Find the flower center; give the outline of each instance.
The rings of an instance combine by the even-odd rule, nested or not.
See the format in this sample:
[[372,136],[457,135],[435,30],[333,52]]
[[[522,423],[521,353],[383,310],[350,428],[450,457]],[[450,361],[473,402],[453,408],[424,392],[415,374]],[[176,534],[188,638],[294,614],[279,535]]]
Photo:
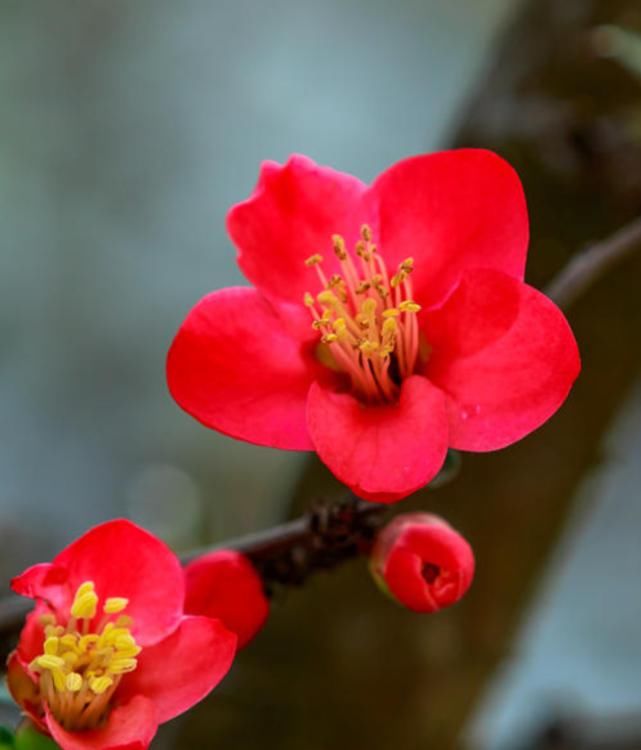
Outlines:
[[419,351],[419,335],[416,314],[421,307],[413,301],[410,276],[413,269],[413,258],[406,258],[391,277],[373,241],[371,229],[365,224],[361,230],[361,237],[354,247],[354,258],[347,248],[344,240],[339,234],[332,237],[334,251],[339,261],[341,272],[328,278],[322,269],[323,257],[315,253],[305,261],[307,266],[315,268],[323,290],[314,297],[309,291],[304,297],[304,303],[309,308],[313,318],[312,327],[321,334],[319,357],[325,364],[350,376],[354,392],[362,399],[369,402],[392,401],[398,397],[400,382],[414,372]]
[[128,599],[119,597],[106,598],[102,609],[103,617],[91,627],[99,605],[93,581],[85,581],[76,591],[66,628],[59,624],[53,614],[42,615],[45,635],[42,653],[31,662],[30,669],[40,676],[39,683],[41,696],[56,719],[67,729],[78,730],[93,728],[101,723],[108,714],[110,700],[123,675],[136,669],[138,655],[141,650],[131,633],[132,618],[122,614],[128,604]]
[[426,582],[431,585],[436,581],[441,573],[440,567],[432,563],[423,563],[421,571],[422,576]]

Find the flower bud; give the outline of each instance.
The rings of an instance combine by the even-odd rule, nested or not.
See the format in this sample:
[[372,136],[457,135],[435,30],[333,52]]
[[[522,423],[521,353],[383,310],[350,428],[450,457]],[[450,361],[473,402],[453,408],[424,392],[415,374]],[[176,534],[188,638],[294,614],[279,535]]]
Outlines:
[[463,537],[440,517],[425,513],[413,513],[397,515],[378,535],[372,551],[370,565],[373,576],[383,589],[402,605],[416,612],[428,613],[437,611],[455,603],[465,594],[473,579],[475,563],[471,547]]
[[238,636],[238,648],[243,647],[254,637],[264,624],[268,616],[269,606],[260,577],[249,560],[239,552],[228,550],[220,550],[203,555],[185,566],[185,610],[187,614],[200,615],[220,619],[224,625]]

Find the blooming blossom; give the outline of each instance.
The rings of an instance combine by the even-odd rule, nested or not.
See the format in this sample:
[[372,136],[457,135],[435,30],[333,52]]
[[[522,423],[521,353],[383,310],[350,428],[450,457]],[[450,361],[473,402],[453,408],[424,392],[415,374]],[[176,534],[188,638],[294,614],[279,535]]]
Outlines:
[[467,591],[473,579],[475,563],[471,547],[463,537],[440,517],[425,513],[413,513],[398,515],[379,533],[372,551],[370,566],[375,578],[387,592],[400,603],[416,612],[431,613],[456,603]]
[[466,451],[491,451],[512,444],[543,424],[562,404],[581,367],[576,342],[564,316],[548,298],[523,282],[528,240],[528,218],[522,187],[512,167],[489,151],[468,149],[414,157],[393,165],[368,186],[352,176],[323,167],[302,156],[292,156],[285,165],[264,162],[254,193],[228,213],[228,230],[238,250],[238,265],[255,288],[236,287],[218,290],[203,298],[189,313],[168,352],[167,373],[170,392],[181,407],[209,427],[242,440],[283,449],[314,450],[335,475],[363,499],[393,503],[425,485],[438,473],[449,447]]
[[50,734],[62,750],[143,750],[149,746],[158,726],[188,709],[211,691],[227,673],[235,653],[237,638],[218,619],[202,616],[188,616],[183,613],[184,589],[183,571],[177,558],[163,542],[126,520],[115,520],[93,528],[57,555],[51,563],[34,565],[12,581],[13,591],[37,600],[8,663],[8,686],[15,700],[42,731]]
[[263,589],[262,581],[249,560],[241,553],[231,550],[219,550],[198,557],[185,566],[185,582],[186,588],[185,613],[203,615],[219,618],[227,628],[238,636],[238,647],[242,648],[254,637],[264,624],[269,612],[269,605]]

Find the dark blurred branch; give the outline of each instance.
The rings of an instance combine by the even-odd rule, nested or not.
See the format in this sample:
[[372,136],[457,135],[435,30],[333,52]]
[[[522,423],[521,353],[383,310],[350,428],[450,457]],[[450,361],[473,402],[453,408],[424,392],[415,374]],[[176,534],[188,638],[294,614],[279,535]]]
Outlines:
[[350,495],[345,499],[329,504],[316,506],[302,516],[288,523],[273,527],[264,531],[225,542],[205,550],[190,553],[182,558],[183,562],[188,562],[202,554],[217,549],[235,549],[245,554],[259,571],[269,594],[275,585],[295,586],[300,585],[315,571],[328,570],[348,560],[368,552],[376,532],[381,525],[388,506],[364,501]]
[[[345,562],[368,552],[376,532],[382,523],[389,506],[366,502],[351,496],[338,502],[316,507],[291,522],[276,526],[258,533],[231,540],[183,556],[183,563],[214,549],[235,549],[247,555],[262,576],[267,592],[271,593],[276,585],[292,586],[303,584],[312,573],[333,568]],[[641,249],[641,216],[606,239],[596,244],[574,257],[547,286],[544,292],[562,307],[569,306],[612,267],[636,249]],[[0,653],[7,653],[21,627],[31,603],[11,596],[0,600]]]
[[635,250],[641,249],[641,217],[638,217],[610,237],[594,245],[572,258],[569,262],[548,285],[544,291],[551,298],[560,306],[564,308],[568,307],[594,283],[607,273],[611,267],[623,260]]

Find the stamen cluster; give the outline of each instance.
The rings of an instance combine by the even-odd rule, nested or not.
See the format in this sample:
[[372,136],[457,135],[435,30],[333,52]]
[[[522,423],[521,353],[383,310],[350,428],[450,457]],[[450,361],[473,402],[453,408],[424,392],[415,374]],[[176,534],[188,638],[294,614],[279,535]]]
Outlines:
[[395,274],[390,277],[384,261],[373,242],[371,229],[364,224],[354,249],[355,259],[348,251],[343,237],[337,234],[332,237],[333,249],[339,261],[341,272],[328,278],[322,269],[323,255],[311,255],[305,262],[308,267],[314,267],[323,288],[315,297],[309,292],[304,295],[304,303],[309,308],[313,318],[312,327],[321,334],[321,345],[325,347],[334,366],[349,375],[355,393],[362,399],[369,402],[392,401],[398,397],[400,382],[414,372],[419,350],[419,336],[416,315],[421,308],[412,298],[411,274],[415,263],[410,256],[398,266]]
[[95,727],[103,721],[109,709],[109,702],[123,675],[136,669],[138,655],[141,650],[131,633],[132,618],[120,613],[128,606],[128,600],[120,597],[107,598],[102,608],[103,616],[93,628],[92,623],[97,614],[98,600],[93,581],[86,581],[77,589],[66,626],[59,624],[52,613],[41,617],[45,635],[42,653],[31,662],[30,669],[40,675],[39,685],[42,697],[59,723],[67,729],[80,730]]

